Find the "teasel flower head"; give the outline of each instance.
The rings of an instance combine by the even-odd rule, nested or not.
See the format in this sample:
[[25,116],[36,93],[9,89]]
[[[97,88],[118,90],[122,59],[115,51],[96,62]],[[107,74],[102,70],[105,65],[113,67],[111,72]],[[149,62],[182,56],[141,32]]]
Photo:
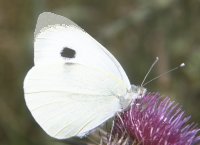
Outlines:
[[171,101],[169,97],[162,98],[159,94],[153,93],[147,93],[143,98],[137,99],[129,109],[117,115],[114,122],[114,126],[112,134],[112,139],[116,141],[116,138],[119,138],[124,145],[133,145],[131,144],[138,145],[194,145],[200,143],[200,139],[199,132],[200,131],[194,123],[188,124],[190,117],[186,117],[184,111],[173,101]]

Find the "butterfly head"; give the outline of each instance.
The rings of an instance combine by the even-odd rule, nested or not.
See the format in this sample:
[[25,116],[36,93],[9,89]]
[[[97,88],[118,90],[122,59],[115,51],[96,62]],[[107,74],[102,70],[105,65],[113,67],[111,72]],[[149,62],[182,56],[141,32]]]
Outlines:
[[147,89],[142,86],[138,86],[132,85],[131,87],[131,91],[133,95],[132,98],[133,99],[140,98],[144,96],[146,94],[147,90]]
[[138,99],[142,98],[146,93],[147,91],[147,89],[141,86],[139,86],[131,85],[131,88],[128,92],[127,90],[127,94],[125,96],[121,97],[120,96],[120,101],[122,109],[123,110],[124,110],[128,109],[135,100]]

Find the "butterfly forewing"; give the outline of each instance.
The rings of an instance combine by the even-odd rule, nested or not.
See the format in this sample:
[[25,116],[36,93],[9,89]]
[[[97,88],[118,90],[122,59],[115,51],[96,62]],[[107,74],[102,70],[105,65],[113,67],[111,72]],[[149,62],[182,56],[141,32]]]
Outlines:
[[[64,63],[66,62],[83,64],[88,66],[97,67],[103,69],[112,73],[124,81],[127,86],[127,89],[130,89],[131,87],[128,77],[119,63],[113,56],[110,52],[109,52],[99,43],[94,39],[87,33],[70,20],[64,17],[50,13],[43,13],[38,17],[37,28],[35,33],[34,54],[34,59],[35,65],[43,63]],[[62,57],[61,53],[66,47],[75,51],[76,54],[74,58],[72,59],[66,57]]]

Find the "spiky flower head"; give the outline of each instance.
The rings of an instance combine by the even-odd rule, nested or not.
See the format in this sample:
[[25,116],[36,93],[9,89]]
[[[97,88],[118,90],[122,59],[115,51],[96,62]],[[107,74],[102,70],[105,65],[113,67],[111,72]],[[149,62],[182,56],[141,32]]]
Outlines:
[[114,130],[113,131],[113,136],[120,138],[124,137],[124,139],[130,138],[126,143],[126,145],[132,144],[147,145],[193,145],[199,143],[200,139],[199,133],[200,129],[197,128],[195,124],[188,124],[190,117],[185,117],[185,113],[181,109],[174,101],[171,101],[169,97],[163,98],[158,94],[153,93],[149,93],[140,99],[137,99],[131,107],[127,110],[123,112],[115,118]]

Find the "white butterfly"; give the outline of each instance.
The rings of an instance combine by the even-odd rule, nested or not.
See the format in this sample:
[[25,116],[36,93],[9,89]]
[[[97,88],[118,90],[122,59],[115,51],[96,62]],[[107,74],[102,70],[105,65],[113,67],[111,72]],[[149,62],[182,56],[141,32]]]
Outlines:
[[130,106],[131,102],[135,100],[138,96],[143,95],[147,91],[142,87],[138,87],[130,84],[128,77],[119,63],[112,54],[108,52],[105,48],[82,29],[73,22],[66,18],[49,12],[44,12],[39,16],[35,31],[34,50],[34,65],[28,73],[24,81],[24,90],[26,103],[32,115],[45,132],[51,136],[58,139],[63,139],[75,136],[83,136],[93,129],[97,127],[113,116],[118,112],[122,111]]

